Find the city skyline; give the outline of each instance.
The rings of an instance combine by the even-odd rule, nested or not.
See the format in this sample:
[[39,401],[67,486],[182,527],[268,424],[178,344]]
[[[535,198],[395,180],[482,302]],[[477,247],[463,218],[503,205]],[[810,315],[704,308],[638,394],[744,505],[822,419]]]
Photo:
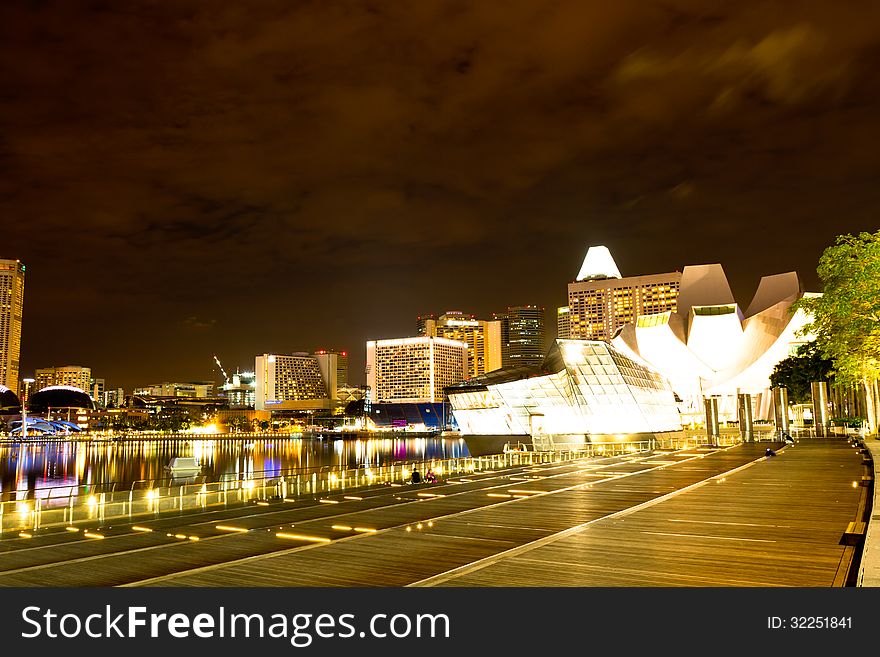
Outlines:
[[232,369],[265,352],[310,351],[326,344],[352,352],[352,378],[360,382],[366,340],[410,334],[413,318],[427,309],[456,308],[482,317],[517,304],[541,304],[549,327],[588,245],[608,245],[625,276],[673,271],[689,264],[721,262],[737,299],[750,299],[761,275],[798,270],[808,290],[819,291],[814,265],[838,233],[875,230],[880,203],[876,55],[880,50],[880,6],[867,2],[772,6],[754,2],[704,9],[676,0],[658,7],[636,3],[510,3],[503,10],[435,1],[408,7],[270,2],[256,10],[180,4],[134,5],[122,13],[103,3],[5,3],[0,7],[1,115],[9,137],[0,151],[3,256],[27,264],[21,370],[80,362],[115,386],[211,377],[213,353]]

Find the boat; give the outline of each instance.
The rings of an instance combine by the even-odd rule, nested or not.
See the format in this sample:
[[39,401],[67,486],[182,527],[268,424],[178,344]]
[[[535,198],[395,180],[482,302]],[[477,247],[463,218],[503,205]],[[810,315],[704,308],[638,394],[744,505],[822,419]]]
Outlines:
[[174,475],[182,475],[184,476],[198,474],[201,470],[201,466],[196,458],[190,457],[176,457],[171,459],[166,469]]

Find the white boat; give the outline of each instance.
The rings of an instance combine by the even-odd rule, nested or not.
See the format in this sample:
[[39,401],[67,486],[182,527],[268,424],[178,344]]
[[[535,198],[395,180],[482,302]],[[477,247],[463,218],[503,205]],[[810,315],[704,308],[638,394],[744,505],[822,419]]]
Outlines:
[[190,457],[176,457],[171,459],[166,469],[170,471],[173,474],[196,474],[201,471],[201,467],[196,458]]

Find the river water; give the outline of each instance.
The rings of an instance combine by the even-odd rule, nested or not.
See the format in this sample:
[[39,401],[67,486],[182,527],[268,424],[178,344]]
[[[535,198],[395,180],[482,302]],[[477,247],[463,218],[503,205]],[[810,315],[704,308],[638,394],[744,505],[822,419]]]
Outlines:
[[324,439],[278,437],[234,439],[169,439],[110,441],[104,440],[35,442],[0,445],[0,494],[5,499],[20,497],[23,491],[47,488],[118,483],[118,488],[126,489],[136,482],[168,478],[165,468],[172,457],[195,457],[203,467],[202,473],[208,481],[217,481],[225,477],[251,477],[274,476],[291,469],[312,469],[328,466],[334,469],[350,469],[363,465],[378,466],[399,462],[469,456],[466,444],[459,438],[380,438],[363,436],[359,438],[328,437]]

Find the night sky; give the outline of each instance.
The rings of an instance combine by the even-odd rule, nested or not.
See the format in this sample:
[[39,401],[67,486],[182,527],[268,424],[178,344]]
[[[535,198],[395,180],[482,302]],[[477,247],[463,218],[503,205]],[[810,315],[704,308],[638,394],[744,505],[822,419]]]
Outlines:
[[816,259],[837,233],[878,229],[880,191],[880,2],[790,2],[603,1],[369,2],[296,1],[4,2],[0,8],[0,256],[27,264],[22,374],[53,364],[87,364],[111,386],[214,377],[212,355],[217,352],[228,369],[252,367],[254,354],[335,347],[352,351],[351,379],[361,382],[365,339],[411,335],[418,313],[457,308],[484,316],[509,304],[542,303],[551,319],[590,244],[607,244],[625,275],[670,271],[687,265],[721,261],[744,307],[762,275],[797,269],[810,289],[817,289]]

